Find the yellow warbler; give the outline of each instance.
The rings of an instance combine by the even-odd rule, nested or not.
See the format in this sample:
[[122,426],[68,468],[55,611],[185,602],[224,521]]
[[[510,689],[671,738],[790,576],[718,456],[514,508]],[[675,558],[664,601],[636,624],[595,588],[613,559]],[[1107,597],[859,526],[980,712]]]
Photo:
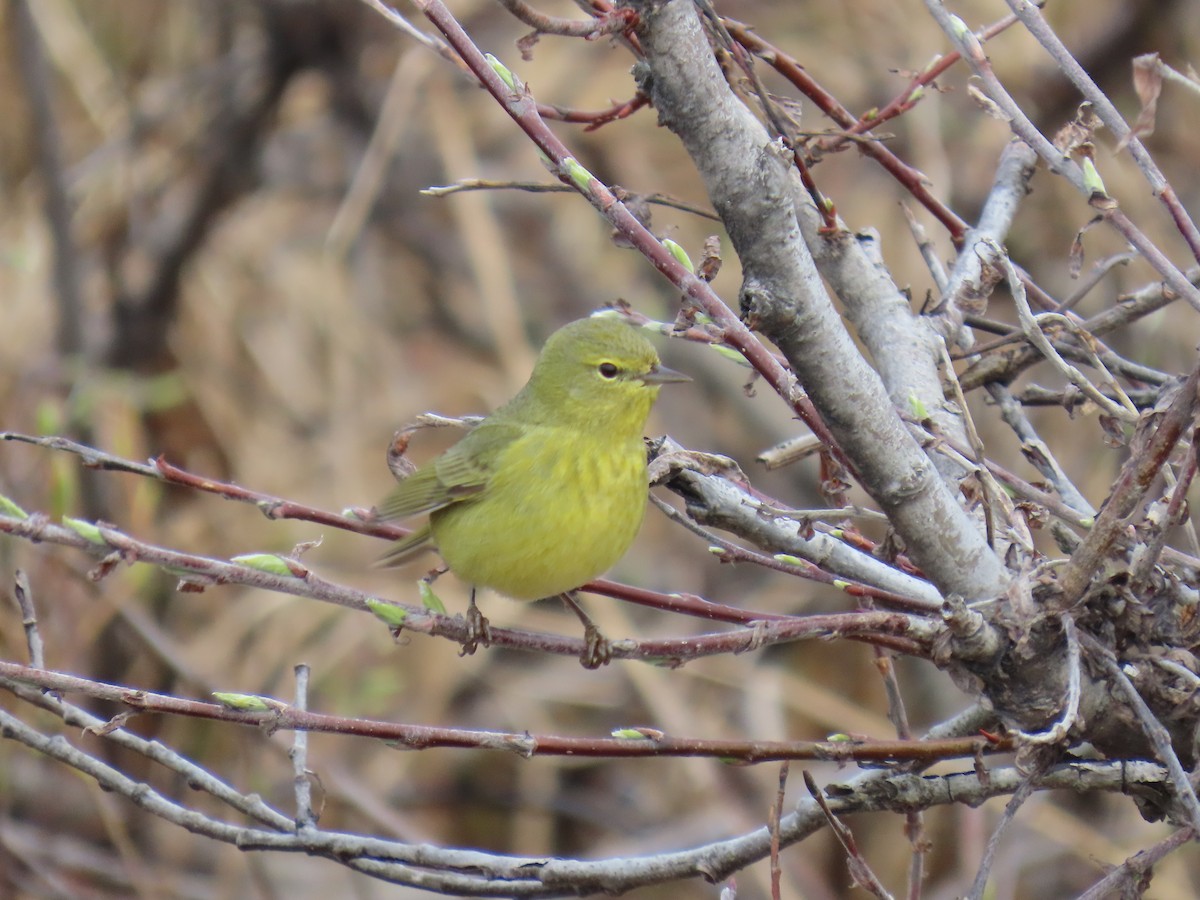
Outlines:
[[[392,546],[384,562],[398,563],[432,542],[453,573],[472,586],[472,625],[486,641],[487,625],[474,607],[474,588],[487,587],[517,599],[531,600],[560,595],[580,613],[567,593],[606,571],[623,555],[638,533],[647,502],[646,453],[641,434],[661,384],[690,379],[661,365],[653,345],[629,324],[605,316],[571,322],[548,338],[525,388],[443,454],[402,481],[378,508],[382,518],[397,519],[429,511],[428,523]],[[594,664],[596,631],[582,614],[589,631],[589,657]]]

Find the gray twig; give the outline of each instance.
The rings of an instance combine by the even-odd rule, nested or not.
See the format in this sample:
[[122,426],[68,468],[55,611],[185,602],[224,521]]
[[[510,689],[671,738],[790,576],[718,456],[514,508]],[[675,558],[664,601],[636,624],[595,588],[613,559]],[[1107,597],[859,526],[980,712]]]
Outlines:
[[[308,734],[307,730],[295,730],[289,756],[293,765],[294,785],[296,805],[296,824],[301,829],[308,829],[316,827],[316,818],[313,811],[310,775],[307,764]],[[296,683],[295,706],[299,711],[307,711],[307,700],[310,669],[308,665],[301,663],[294,667]]]
[[32,591],[26,573],[18,569],[14,576],[14,592],[22,617],[22,623],[25,631],[31,666],[35,668],[45,668],[44,645],[38,627],[36,611],[33,600]]
[[1067,648],[1068,688],[1062,714],[1057,722],[1047,731],[1035,734],[1018,731],[1019,735],[1027,744],[1052,745],[1064,742],[1077,721],[1081,696],[1081,682],[1080,647],[1079,636],[1073,618],[1064,612],[1061,617]]
[[1078,636],[1094,661],[1098,663],[1110,677],[1114,685],[1125,697],[1141,724],[1143,731],[1153,746],[1157,757],[1166,767],[1179,805],[1194,833],[1200,833],[1200,805],[1190,780],[1172,746],[1170,735],[1121,668],[1113,652],[1089,635],[1085,633]]
[[855,884],[882,900],[892,900],[892,895],[886,889],[860,852],[852,831],[837,818],[810,773],[806,770],[803,774],[807,789],[828,823],[832,832],[841,845],[846,855],[851,875]]
[[1015,817],[1017,811],[1034,792],[1036,787],[1035,776],[1036,772],[1027,776],[1018,787],[1006,805],[1004,812],[990,836],[970,891],[967,896],[971,900],[979,900],[983,897],[990,875],[991,868],[1003,834]]
[[1141,893],[1134,888],[1154,865],[1173,851],[1195,840],[1197,832],[1189,826],[1177,830],[1159,842],[1135,854],[1113,869],[1103,878],[1086,891],[1078,896],[1075,900],[1108,900],[1113,897],[1136,897]]

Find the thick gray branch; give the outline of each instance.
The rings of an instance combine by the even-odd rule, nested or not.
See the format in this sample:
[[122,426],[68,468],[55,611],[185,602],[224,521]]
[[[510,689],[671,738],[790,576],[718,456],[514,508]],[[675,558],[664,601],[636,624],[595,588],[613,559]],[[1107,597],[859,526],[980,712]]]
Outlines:
[[784,553],[798,557],[838,576],[859,581],[928,604],[931,609],[938,609],[944,600],[931,585],[826,534],[815,532],[808,536],[796,521],[767,514],[762,504],[726,478],[685,469],[673,476],[670,487],[687,500],[689,514],[702,525],[717,527],[737,535],[772,553]]
[[861,356],[825,291],[797,220],[796,201],[802,190],[787,155],[730,90],[712,53],[693,4],[687,0],[636,3],[646,62],[638,76],[666,125],[678,135],[693,159],[732,240],[743,268],[742,305],[750,321],[780,348],[869,491],[905,541],[911,556],[943,593],[958,593],[972,600],[995,596],[1003,590],[1007,577],[1000,562],[903,423],[879,377]]
[[1033,151],[1025,142],[1013,141],[1003,151],[990,192],[977,226],[969,230],[962,241],[962,247],[933,319],[949,344],[970,347],[972,342],[970,335],[962,332],[964,316],[970,313],[982,314],[994,287],[1001,276],[987,240],[1003,245],[1020,201],[1025,196],[1038,159]]

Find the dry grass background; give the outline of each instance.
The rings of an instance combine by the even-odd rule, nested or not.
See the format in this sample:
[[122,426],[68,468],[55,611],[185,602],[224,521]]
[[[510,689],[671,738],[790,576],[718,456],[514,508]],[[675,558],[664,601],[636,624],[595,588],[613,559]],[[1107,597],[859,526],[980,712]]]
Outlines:
[[[222,213],[184,270],[164,351],[147,360],[102,359],[113,338],[111,306],[119,281],[137,291],[192,202],[226,92],[252,92],[267,38],[257,4],[146,0],[32,0],[53,69],[53,93],[74,210],[72,232],[85,303],[85,353],[65,359],[56,347],[52,259],[24,92],[12,52],[0,55],[0,428],[61,434],[85,423],[96,446],[137,459],[162,453],[186,468],[329,509],[370,505],[390,487],[383,453],[393,430],[419,412],[478,413],[502,402],[524,381],[539,343],[554,327],[622,297],[653,318],[671,319],[678,300],[641,257],[612,245],[604,223],[577,196],[497,192],[425,198],[419,189],[467,177],[548,180],[532,149],[495,105],[450,66],[400,37],[356,0],[321,4],[331,30],[328,68],[309,68],[289,80],[260,150],[240,161],[258,183]],[[0,540],[0,570],[27,569],[38,599],[51,667],[194,697],[216,689],[289,697],[294,663],[313,665],[313,709],[418,723],[591,735],[636,723],[683,735],[805,739],[840,731],[890,737],[882,688],[867,647],[805,643],[663,671],[627,663],[588,673],[575,662],[492,650],[461,659],[454,643],[418,637],[395,644],[380,623],[332,606],[235,587],[177,594],[172,578],[142,565],[90,582],[91,560],[71,551]],[[776,767],[735,768],[700,760],[602,762],[455,751],[405,753],[363,740],[313,735],[310,764],[320,777],[324,826],[528,854],[625,855],[687,846],[761,826],[776,788]],[[0,860],[58,872],[86,896],[205,897],[396,897],[408,894],[315,860],[245,855],[162,825],[21,748],[0,742]],[[253,508],[109,473],[92,478],[104,518],[152,542],[221,557],[324,539],[305,559],[327,578],[410,601],[425,564],[397,572],[369,568],[382,547],[366,538],[262,517]],[[853,111],[884,104],[946,43],[916,0],[795,5],[745,2],[718,5],[792,53]],[[1066,897],[1163,831],[1141,822],[1122,798],[1037,796],[1006,835],[994,897]],[[744,395],[745,371],[714,355],[661,341],[664,358],[697,380],[666,395],[649,429],[739,460],[760,487],[797,505],[815,502],[813,465],[763,474],[753,457],[796,428],[771,394]],[[970,220],[986,194],[1007,127],[977,113],[956,69],[910,115],[888,125],[895,149],[932,179],[934,192]],[[781,612],[842,607],[844,600],[782,576],[721,564],[651,509],[639,543],[613,574],[623,581]],[[593,110],[632,93],[628,53],[608,44],[544,38],[526,63],[512,45],[526,30],[491,3],[466,0],[451,5],[481,45],[516,67],[540,101]],[[1091,64],[1132,119],[1127,59],[1153,49],[1179,68],[1200,57],[1200,17],[1196,3],[1071,2],[1051,2],[1049,17],[1081,57],[1158,6],[1142,29]],[[674,138],[646,111],[593,133],[558,127],[583,163],[605,182],[705,203],[702,191]],[[931,286],[903,222],[900,188],[851,151],[822,162],[815,177],[850,226],[879,228],[888,264],[919,301]],[[149,717],[136,725],[288,809],[287,735]],[[1071,292],[1065,253],[1089,210],[1043,171],[1011,234],[1010,251],[1053,294]],[[0,447],[0,490],[29,510],[86,515],[77,460],[11,444]],[[1001,804],[931,811],[928,897],[952,897],[968,883]],[[988,46],[999,74],[1044,124],[1063,121],[1075,103],[1029,37],[1015,29]],[[1089,498],[1103,497],[1121,456],[1102,447],[1094,419],[1047,409],[1036,416]],[[1151,148],[1189,207],[1197,208],[1195,99],[1167,89]],[[1191,311],[1170,308],[1114,340],[1115,349],[1167,370],[1191,364],[1197,333]],[[850,896],[842,855],[822,835],[786,852],[784,897]],[[1181,247],[1127,159],[1100,153],[1109,191],[1178,260]],[[867,858],[890,885],[901,885],[909,851],[898,816],[851,819]],[[386,97],[389,164],[361,228],[343,206]],[[608,635],[678,635],[701,626],[595,597],[584,602]],[[901,666],[917,725],[965,705],[966,697],[926,666]],[[575,633],[576,624],[554,604],[521,605],[490,595],[482,603],[493,622]],[[1159,867],[1152,897],[1200,896],[1195,854],[1185,850]],[[695,252],[714,223],[655,207],[653,229]],[[1154,279],[1144,265],[1119,268],[1080,307],[1085,314]],[[0,649],[9,660],[25,655],[18,617],[7,607],[0,618]],[[972,26],[1001,17],[1004,3],[974,0],[956,5]],[[637,892],[638,898],[716,896],[716,889],[693,883]],[[988,447],[1021,471],[1010,435],[986,424]],[[765,897],[766,864],[739,875],[740,897]],[[1099,229],[1086,237],[1089,262],[1121,248]],[[450,610],[462,610],[466,594],[447,576],[438,589]],[[715,286],[733,303],[739,278],[730,258]],[[426,432],[412,452],[427,459],[452,437]],[[137,774],[172,794],[186,791],[149,768]],[[805,103],[803,127],[816,131],[829,125]],[[948,257],[950,245],[929,217],[917,213]],[[812,765],[819,782],[837,778],[835,766]],[[105,754],[99,739],[75,736]]]

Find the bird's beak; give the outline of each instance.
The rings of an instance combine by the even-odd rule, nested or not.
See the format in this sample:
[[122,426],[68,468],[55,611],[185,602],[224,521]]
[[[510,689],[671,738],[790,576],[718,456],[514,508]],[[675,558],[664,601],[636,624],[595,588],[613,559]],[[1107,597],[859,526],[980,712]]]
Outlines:
[[669,383],[677,383],[688,382],[692,380],[689,376],[661,365],[656,365],[647,373],[638,378],[642,383],[648,385],[659,385]]

